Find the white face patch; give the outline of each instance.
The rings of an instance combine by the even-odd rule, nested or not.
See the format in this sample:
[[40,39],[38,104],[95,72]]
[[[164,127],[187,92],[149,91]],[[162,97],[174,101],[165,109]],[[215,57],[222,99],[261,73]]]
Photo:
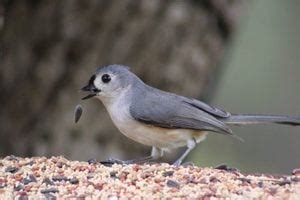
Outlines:
[[[119,95],[120,91],[122,88],[122,86],[119,80],[117,75],[109,73],[104,73],[102,74],[98,74],[95,80],[94,79],[94,84],[97,89],[101,90],[102,91],[97,94],[101,100],[104,98],[106,99],[111,98],[117,97]],[[106,74],[108,74],[110,77],[110,81],[106,83],[102,81],[102,76]]]
[[94,84],[96,88],[101,90],[102,86],[102,84],[101,77],[99,77],[98,74],[94,81]]

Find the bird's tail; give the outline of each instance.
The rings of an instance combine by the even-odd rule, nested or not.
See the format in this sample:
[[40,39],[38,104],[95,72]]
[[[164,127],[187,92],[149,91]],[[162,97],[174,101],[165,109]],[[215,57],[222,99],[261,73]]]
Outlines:
[[271,123],[280,124],[297,126],[300,125],[300,116],[292,116],[274,115],[233,115],[223,120],[227,124],[238,125],[257,124],[267,124]]

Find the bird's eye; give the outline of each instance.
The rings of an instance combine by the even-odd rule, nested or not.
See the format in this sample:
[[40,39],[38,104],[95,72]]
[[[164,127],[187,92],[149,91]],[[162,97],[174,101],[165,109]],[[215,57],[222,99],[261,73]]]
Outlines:
[[109,74],[106,74],[102,75],[102,82],[104,83],[106,83],[110,82],[111,78]]

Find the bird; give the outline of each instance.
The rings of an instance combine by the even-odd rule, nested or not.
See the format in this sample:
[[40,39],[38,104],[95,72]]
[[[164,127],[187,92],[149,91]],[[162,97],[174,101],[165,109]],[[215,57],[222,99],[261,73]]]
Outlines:
[[92,74],[87,85],[81,88],[82,91],[88,92],[88,95],[82,98],[82,100],[93,98],[99,99],[103,104],[110,116],[113,122],[120,132],[136,142],[152,147],[151,155],[141,158],[126,161],[122,161],[117,159],[110,159],[111,162],[132,163],[152,160],[156,160],[164,156],[165,152],[182,147],[187,148],[173,164],[178,166],[195,147],[199,143],[205,139],[208,133],[217,133],[230,136],[242,140],[241,138],[234,134],[230,126],[235,125],[260,124],[267,124],[272,123],[290,125],[300,125],[300,116],[268,115],[254,115],[234,114],[215,107],[196,99],[161,90],[150,86],[145,83],[126,66],[114,64],[97,68],[96,72]]

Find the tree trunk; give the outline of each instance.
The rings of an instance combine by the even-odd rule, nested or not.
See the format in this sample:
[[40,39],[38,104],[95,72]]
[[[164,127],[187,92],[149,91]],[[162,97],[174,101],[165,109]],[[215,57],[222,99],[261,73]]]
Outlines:
[[0,10],[0,38],[1,44],[0,51],[1,55],[0,66],[0,102],[2,107],[0,111],[0,155],[14,154],[23,156],[38,155],[64,155],[70,158],[83,159],[94,157],[101,159],[111,156],[123,158],[134,157],[147,154],[149,149],[130,140],[121,135],[113,125],[102,105],[96,100],[85,102],[83,116],[79,124],[74,124],[73,110],[82,95],[77,90],[85,84],[96,67],[115,63],[127,65],[146,82],[162,89],[198,98],[202,93],[207,95],[211,92],[221,66],[217,64],[221,60],[226,43],[232,34],[234,26],[241,7],[241,1],[209,1],[168,1],[152,0],[134,1],[130,0],[114,1],[97,0],[85,1],[58,0],[28,1],[15,0],[2,3]]

